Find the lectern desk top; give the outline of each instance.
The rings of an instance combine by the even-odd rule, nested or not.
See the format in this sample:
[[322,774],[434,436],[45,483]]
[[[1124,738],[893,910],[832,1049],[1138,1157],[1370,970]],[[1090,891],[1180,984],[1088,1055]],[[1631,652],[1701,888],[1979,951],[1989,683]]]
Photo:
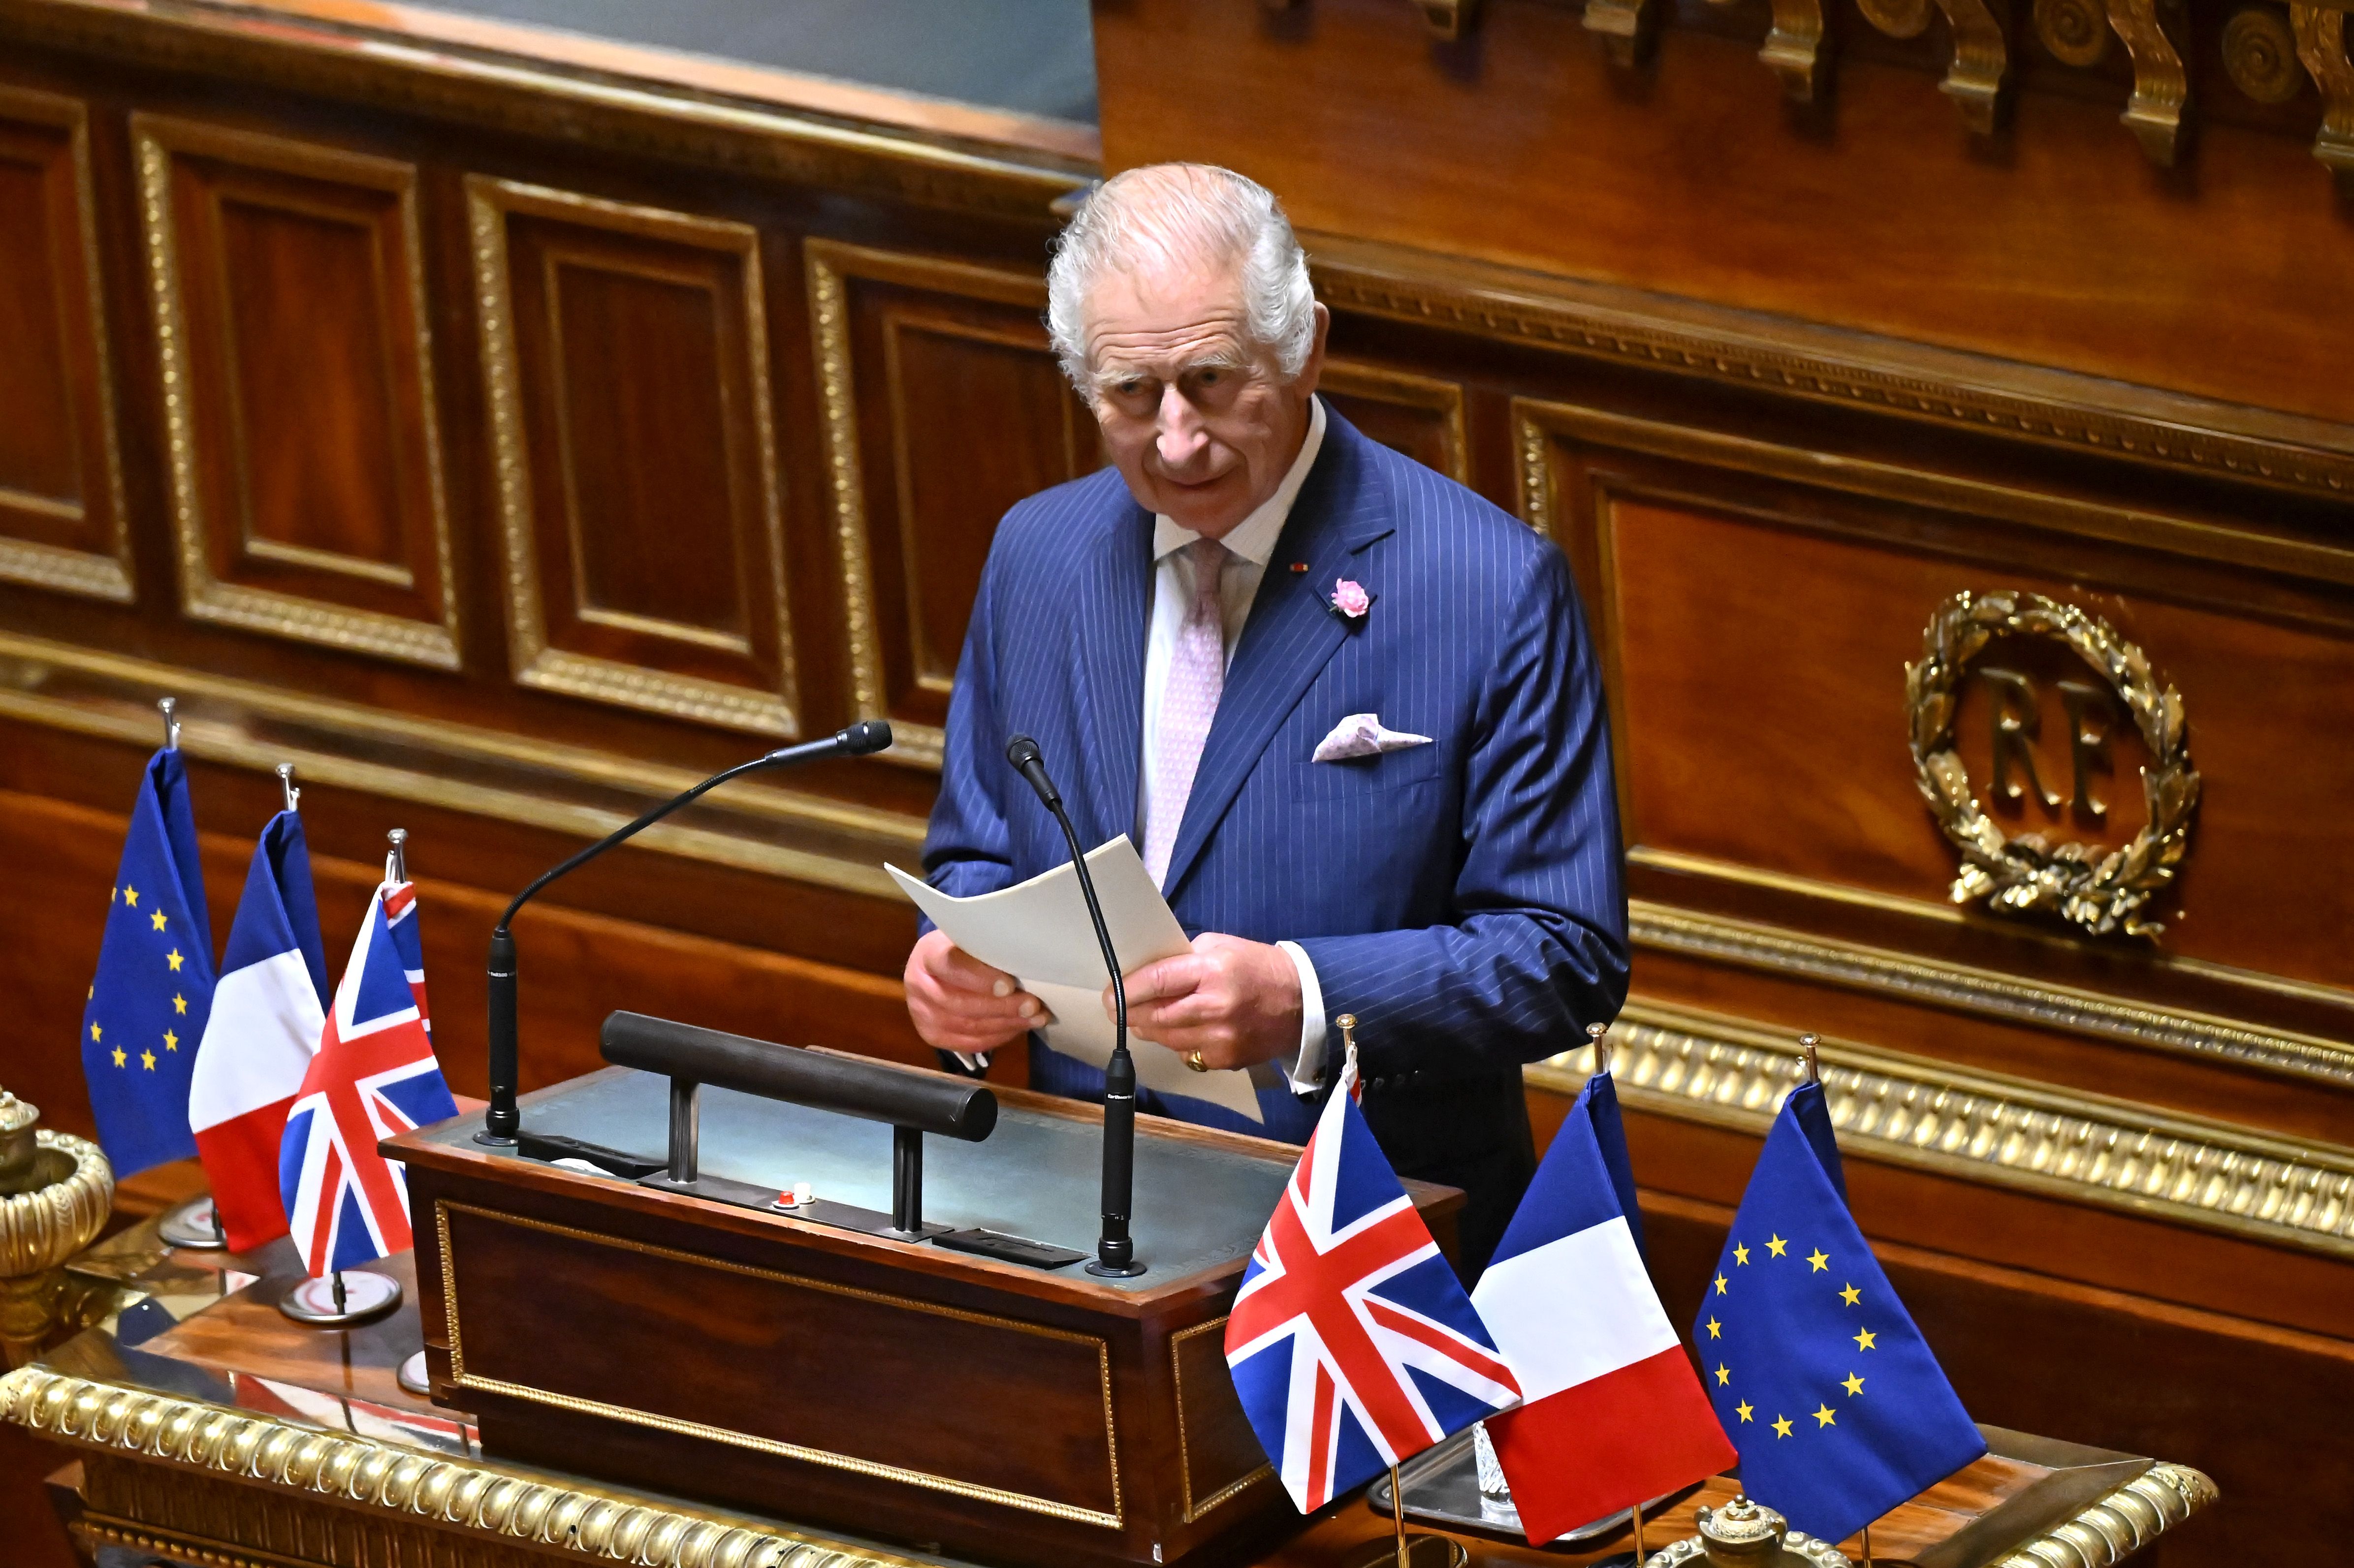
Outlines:
[[[1133,1296],[1150,1298],[1239,1268],[1257,1238],[1299,1153],[1292,1145],[1211,1132],[1160,1118],[1140,1118],[1136,1156],[1134,1232],[1149,1271],[1132,1279],[1099,1279],[1074,1266],[1047,1272],[1013,1265],[1011,1278],[1093,1301]],[[988,1228],[1090,1254],[1098,1228],[1099,1112],[1055,1097],[1000,1090],[1001,1113],[993,1133],[980,1144],[933,1137],[925,1142],[925,1220],[952,1226]],[[700,1094],[702,1172],[779,1191],[807,1181],[819,1197],[886,1213],[891,1209],[892,1134],[888,1126],[705,1086]],[[647,1074],[610,1067],[528,1097],[521,1102],[527,1128],[662,1160],[666,1144],[668,1107],[665,1080]],[[482,1118],[471,1116],[399,1139],[405,1159],[429,1160],[423,1148],[524,1166],[558,1181],[622,1187],[621,1181],[493,1154],[472,1142]],[[800,1233],[822,1229],[790,1218],[732,1212]],[[924,1246],[913,1255],[948,1266],[963,1259]],[[1444,1189],[1424,1188],[1426,1199],[1451,1215],[1456,1202],[1439,1201]],[[881,1256],[907,1257],[905,1243],[877,1243]]]

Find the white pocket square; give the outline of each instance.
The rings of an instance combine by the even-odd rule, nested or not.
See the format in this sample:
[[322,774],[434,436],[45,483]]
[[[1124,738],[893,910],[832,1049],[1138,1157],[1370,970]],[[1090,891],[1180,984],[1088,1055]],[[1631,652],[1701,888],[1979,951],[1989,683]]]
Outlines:
[[1429,744],[1433,737],[1392,730],[1384,726],[1374,714],[1367,713],[1347,715],[1316,746],[1312,760],[1320,763],[1359,758]]

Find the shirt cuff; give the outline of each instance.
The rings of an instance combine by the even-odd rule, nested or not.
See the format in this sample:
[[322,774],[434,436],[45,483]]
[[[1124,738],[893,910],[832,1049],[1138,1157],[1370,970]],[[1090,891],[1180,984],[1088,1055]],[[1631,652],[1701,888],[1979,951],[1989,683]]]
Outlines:
[[1300,1038],[1294,1061],[1284,1071],[1294,1095],[1306,1097],[1319,1090],[1327,1044],[1327,1022],[1323,997],[1313,963],[1304,949],[1297,942],[1282,941],[1276,944],[1294,961],[1301,994],[1303,1020]]

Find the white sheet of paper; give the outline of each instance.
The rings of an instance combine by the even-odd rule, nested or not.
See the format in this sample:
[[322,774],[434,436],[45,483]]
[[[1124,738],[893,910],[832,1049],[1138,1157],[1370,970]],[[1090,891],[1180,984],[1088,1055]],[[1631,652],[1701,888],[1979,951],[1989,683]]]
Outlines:
[[[1100,999],[1106,981],[1099,945],[1074,869],[1067,863],[1013,887],[964,898],[950,896],[886,863],[897,885],[960,949],[1015,977],[1045,1004],[1056,1021],[1042,1033],[1049,1047],[1101,1069],[1108,1064],[1116,1035]],[[1151,961],[1190,952],[1190,942],[1125,834],[1099,846],[1086,856],[1111,939],[1126,973]],[[1157,1092],[1207,1101],[1259,1122],[1264,1119],[1247,1072],[1230,1070],[1193,1073],[1177,1053],[1146,1041],[1130,1039],[1139,1085]]]

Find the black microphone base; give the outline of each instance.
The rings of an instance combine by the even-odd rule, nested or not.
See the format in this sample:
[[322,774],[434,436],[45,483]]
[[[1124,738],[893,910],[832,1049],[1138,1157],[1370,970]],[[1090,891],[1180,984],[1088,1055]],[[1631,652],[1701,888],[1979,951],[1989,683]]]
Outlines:
[[1112,1278],[1126,1278],[1138,1277],[1147,1272],[1147,1266],[1140,1262],[1131,1262],[1125,1265],[1111,1265],[1099,1260],[1090,1260],[1085,1266],[1085,1272],[1095,1277]]
[[476,1144],[491,1148],[512,1149],[517,1146],[517,1139],[514,1136],[499,1134],[487,1129],[474,1133],[472,1139]]

